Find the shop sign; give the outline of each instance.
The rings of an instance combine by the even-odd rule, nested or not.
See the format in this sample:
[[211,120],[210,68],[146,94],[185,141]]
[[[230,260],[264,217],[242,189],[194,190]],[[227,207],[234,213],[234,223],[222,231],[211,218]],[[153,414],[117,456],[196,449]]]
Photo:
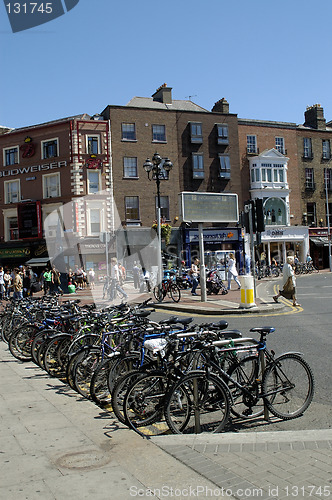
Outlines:
[[227,193],[219,194],[221,193],[191,192],[181,192],[179,197],[182,220],[185,222],[194,222],[201,223],[208,222],[233,223],[238,222],[238,199],[237,194]]
[[[230,230],[226,229],[220,229],[218,230],[203,230],[203,238],[205,243],[215,242],[238,241],[239,236],[238,229],[234,229]],[[198,230],[189,230],[186,236],[186,243],[199,243],[199,235]]]
[[30,249],[28,248],[8,248],[4,249],[0,249],[0,258],[18,258],[29,257],[30,255]]
[[20,175],[27,174],[40,171],[46,171],[64,167],[67,166],[67,161],[60,161],[56,162],[51,163],[25,167],[17,168],[10,170],[8,170],[0,171],[0,178],[3,177],[7,177]]
[[309,229],[309,236],[328,236],[328,230],[326,229],[320,229],[316,228],[314,229]]
[[23,239],[42,238],[41,203],[40,200],[36,202],[31,202],[21,203],[17,205],[18,220],[19,238]]

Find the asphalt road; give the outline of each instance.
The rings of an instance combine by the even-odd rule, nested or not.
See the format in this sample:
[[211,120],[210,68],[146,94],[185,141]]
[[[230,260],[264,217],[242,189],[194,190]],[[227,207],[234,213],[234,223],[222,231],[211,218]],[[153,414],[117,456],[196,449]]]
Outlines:
[[[277,354],[290,351],[301,352],[312,368],[315,379],[315,395],[311,405],[304,415],[299,418],[289,421],[279,421],[273,417],[268,423],[263,420],[248,423],[234,422],[231,430],[235,431],[280,430],[303,430],[326,429],[332,427],[332,397],[331,393],[332,381],[331,359],[332,353],[332,273],[320,273],[308,275],[301,275],[297,277],[297,299],[302,307],[298,308],[287,307],[285,311],[269,315],[234,315],[230,316],[210,317],[195,316],[195,321],[199,323],[221,319],[228,319],[229,327],[239,329],[244,335],[248,335],[250,328],[257,326],[274,326],[277,330],[268,337],[268,347],[274,349]],[[167,314],[154,313],[156,319],[167,318]],[[289,305],[289,301],[282,299]]]

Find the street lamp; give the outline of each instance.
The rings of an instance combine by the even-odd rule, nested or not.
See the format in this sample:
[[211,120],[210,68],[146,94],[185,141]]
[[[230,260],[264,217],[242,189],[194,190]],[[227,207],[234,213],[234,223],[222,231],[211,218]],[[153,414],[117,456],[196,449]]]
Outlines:
[[[149,180],[155,179],[157,187],[157,223],[158,245],[158,283],[161,284],[163,277],[162,268],[161,245],[161,211],[160,188],[160,182],[162,171],[164,170],[168,173],[172,169],[173,165],[169,158],[163,158],[156,152],[153,156],[151,162],[150,158],[147,158],[143,166],[143,167],[147,173]],[[150,178],[150,173],[152,173],[152,178]]]

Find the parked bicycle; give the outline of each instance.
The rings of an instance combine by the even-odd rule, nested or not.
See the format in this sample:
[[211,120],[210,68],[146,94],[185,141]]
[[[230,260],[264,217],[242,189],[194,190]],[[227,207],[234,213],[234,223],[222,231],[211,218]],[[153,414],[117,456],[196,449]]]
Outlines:
[[153,290],[154,297],[158,302],[162,302],[166,296],[170,297],[176,303],[180,301],[181,297],[181,292],[179,287],[171,274],[170,276],[164,279],[161,284],[156,285]]

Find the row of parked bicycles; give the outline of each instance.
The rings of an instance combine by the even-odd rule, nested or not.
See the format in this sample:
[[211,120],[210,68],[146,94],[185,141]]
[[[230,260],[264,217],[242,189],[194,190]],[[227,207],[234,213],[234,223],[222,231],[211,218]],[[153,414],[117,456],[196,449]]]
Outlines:
[[56,377],[78,393],[116,416],[118,420],[143,436],[149,436],[164,433],[184,434],[206,432],[219,432],[231,425],[233,419],[254,419],[270,413],[278,418],[286,420],[301,416],[310,405],[314,392],[314,377],[311,369],[300,353],[290,352],[278,356],[266,346],[267,337],[276,330],[272,327],[258,327],[250,329],[250,336],[244,336],[240,331],[229,329],[226,321],[195,325],[192,319],[173,316],[157,323],[150,317],[154,310],[149,300],[135,306],[123,304],[97,311],[94,306],[80,306],[79,300],[63,301],[60,305],[58,297],[45,297],[38,299],[28,299],[8,302],[0,317],[1,337],[14,357],[21,362],[33,362],[52,377]]

